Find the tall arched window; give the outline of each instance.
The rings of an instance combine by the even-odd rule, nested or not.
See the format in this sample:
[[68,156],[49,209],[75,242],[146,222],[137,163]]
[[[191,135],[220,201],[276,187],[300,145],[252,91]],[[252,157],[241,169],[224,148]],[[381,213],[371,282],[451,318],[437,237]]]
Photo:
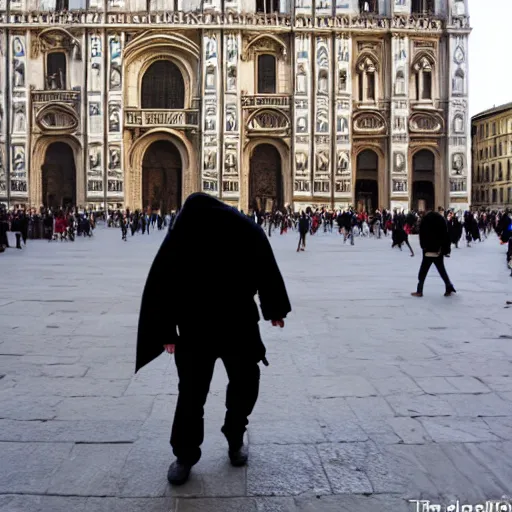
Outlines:
[[511,179],[511,162],[512,161],[508,160],[507,165],[507,181],[510,181]]
[[258,94],[276,94],[276,60],[275,56],[268,54],[263,54],[258,56],[258,68],[257,72],[258,78]]
[[262,13],[266,13],[279,12],[279,0],[257,0],[256,3],[256,11]]
[[432,100],[433,96],[433,63],[426,57],[422,57],[414,64],[414,68],[416,85],[416,96],[417,100]]
[[67,75],[66,77],[67,65],[66,54],[63,52],[53,52],[47,54],[46,63],[46,77],[47,89],[52,90],[62,90],[66,89],[67,83]]
[[377,74],[378,69],[374,61],[370,57],[366,57],[359,62],[357,67],[358,73],[358,78],[359,100],[363,102],[371,102],[376,100]]
[[159,60],[150,65],[145,73],[142,82],[141,107],[144,109],[181,109],[185,108],[185,89],[183,77],[180,70],[177,65],[168,60]]

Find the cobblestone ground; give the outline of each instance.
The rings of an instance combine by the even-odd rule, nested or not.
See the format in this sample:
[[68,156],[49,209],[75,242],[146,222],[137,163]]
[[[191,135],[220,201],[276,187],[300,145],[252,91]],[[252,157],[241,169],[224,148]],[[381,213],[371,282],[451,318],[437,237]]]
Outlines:
[[235,469],[228,464],[225,441],[220,432],[224,409],[225,372],[219,363],[207,405],[204,455],[185,486],[172,490],[165,477],[172,457],[168,442],[176,395],[176,373],[171,356],[165,354],[134,377],[135,336],[141,292],[149,266],[163,236],[157,232],[121,241],[119,231],[98,227],[93,239],[66,243],[31,242],[22,252],[11,249],[0,257],[0,512],[235,512],[355,512],[373,510],[398,511],[417,510],[407,499],[429,499],[446,505],[451,499],[474,505],[512,492],[512,310],[505,307],[512,294],[503,250],[495,238],[455,251],[446,265],[459,294],[445,299],[442,282],[433,268],[422,299],[412,298],[420,258],[390,248],[391,240],[357,240],[355,246],[345,245],[335,233],[309,237],[307,252],[296,253],[296,234],[271,237],[294,307],[284,331],[262,326],[271,366],[262,369],[261,393],[248,430],[251,460],[247,468]]

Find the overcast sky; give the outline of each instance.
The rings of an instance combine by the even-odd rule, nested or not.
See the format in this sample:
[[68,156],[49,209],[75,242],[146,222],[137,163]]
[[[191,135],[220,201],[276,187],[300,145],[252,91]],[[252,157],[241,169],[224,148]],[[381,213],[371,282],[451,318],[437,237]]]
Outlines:
[[512,37],[512,27],[510,23],[512,16],[512,0],[469,0],[469,13],[473,30],[470,36],[469,67],[469,101],[470,115],[472,116],[486,109],[506,103],[512,102],[512,68],[509,53]]

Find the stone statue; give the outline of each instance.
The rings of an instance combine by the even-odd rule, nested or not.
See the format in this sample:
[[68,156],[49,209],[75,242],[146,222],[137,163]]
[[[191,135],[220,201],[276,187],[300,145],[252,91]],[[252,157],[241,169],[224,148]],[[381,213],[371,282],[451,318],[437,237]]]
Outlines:
[[25,103],[19,102],[13,102],[13,112],[14,122],[13,131],[17,133],[24,133],[26,130],[26,112]]

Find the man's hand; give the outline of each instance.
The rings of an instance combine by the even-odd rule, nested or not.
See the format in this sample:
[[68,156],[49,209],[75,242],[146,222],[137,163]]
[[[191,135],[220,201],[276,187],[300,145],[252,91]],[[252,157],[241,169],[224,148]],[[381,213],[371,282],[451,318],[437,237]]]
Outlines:
[[167,353],[172,354],[175,352],[175,345],[173,344],[167,344],[163,346],[165,347],[164,348]]
[[271,322],[274,327],[279,326],[281,328],[285,327],[284,326],[284,320],[282,319],[278,319],[280,320],[272,320]]

